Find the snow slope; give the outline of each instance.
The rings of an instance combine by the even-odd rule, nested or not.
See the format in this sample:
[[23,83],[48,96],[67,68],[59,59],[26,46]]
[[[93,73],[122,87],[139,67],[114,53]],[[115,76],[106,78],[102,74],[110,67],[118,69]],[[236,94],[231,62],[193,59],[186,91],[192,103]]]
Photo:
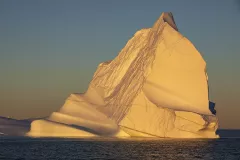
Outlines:
[[218,122],[215,115],[214,104],[209,101],[208,96],[208,77],[206,71],[206,64],[201,55],[190,41],[179,32],[173,18],[172,13],[163,13],[155,23],[152,28],[144,29],[137,31],[133,37],[127,43],[114,60],[99,64],[87,91],[83,94],[71,94],[62,108],[57,112],[52,113],[51,116],[45,119],[34,121],[31,125],[31,131],[27,134],[30,136],[52,136],[56,137],[61,136],[105,136],[128,137],[162,137],[185,138],[214,138],[218,137],[215,133],[218,126]]

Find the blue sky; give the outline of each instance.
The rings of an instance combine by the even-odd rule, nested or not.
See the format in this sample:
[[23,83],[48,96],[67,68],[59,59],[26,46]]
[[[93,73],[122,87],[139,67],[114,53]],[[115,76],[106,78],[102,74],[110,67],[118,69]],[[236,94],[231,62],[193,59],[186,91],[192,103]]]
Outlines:
[[195,46],[202,54],[207,63],[210,85],[210,99],[216,103],[221,128],[240,128],[239,119],[240,108],[238,100],[240,93],[240,65],[239,61],[240,57],[240,43],[239,39],[240,35],[240,1],[236,0],[221,1],[217,0],[206,1],[176,0],[148,0],[117,1],[107,0],[98,1],[88,0],[83,1],[75,0],[53,0],[49,1],[45,0],[40,1],[34,0],[0,0],[0,80],[0,115],[18,118],[35,117],[45,116],[60,108],[69,94],[75,92],[85,92],[96,68],[99,63],[114,58],[136,31],[142,28],[147,28],[152,26],[163,11],[171,11],[173,14],[178,27],[181,33],[192,41]]

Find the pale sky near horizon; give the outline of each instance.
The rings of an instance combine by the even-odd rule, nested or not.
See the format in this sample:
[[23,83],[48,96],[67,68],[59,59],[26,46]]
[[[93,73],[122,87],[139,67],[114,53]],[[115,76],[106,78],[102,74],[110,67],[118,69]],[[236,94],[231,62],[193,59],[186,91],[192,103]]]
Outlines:
[[152,27],[153,24],[164,11],[172,11],[175,21],[181,33],[189,39],[202,54],[207,63],[210,88],[210,100],[216,102],[217,115],[219,118],[220,128],[236,128],[240,129],[240,107],[239,103],[240,93],[240,39],[240,0],[228,0],[224,1],[214,0],[209,1],[175,0],[145,0],[119,1],[105,0],[99,1],[87,0],[83,1],[73,0],[53,0],[49,1],[45,0],[40,1],[34,0],[0,0],[0,7],[0,116],[9,116],[15,118],[44,117],[57,110],[61,107],[70,93],[83,92],[87,89],[89,83],[96,69],[97,65],[101,62],[113,59],[138,29]]

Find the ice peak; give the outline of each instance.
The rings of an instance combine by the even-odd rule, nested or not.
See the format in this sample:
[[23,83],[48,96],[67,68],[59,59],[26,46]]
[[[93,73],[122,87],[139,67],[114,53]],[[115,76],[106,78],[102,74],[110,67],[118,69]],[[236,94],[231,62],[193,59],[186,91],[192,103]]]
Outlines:
[[173,28],[178,31],[178,29],[176,25],[174,20],[173,15],[171,12],[163,12],[156,22],[155,23],[153,27],[154,28],[160,26],[161,24],[166,22],[167,23]]

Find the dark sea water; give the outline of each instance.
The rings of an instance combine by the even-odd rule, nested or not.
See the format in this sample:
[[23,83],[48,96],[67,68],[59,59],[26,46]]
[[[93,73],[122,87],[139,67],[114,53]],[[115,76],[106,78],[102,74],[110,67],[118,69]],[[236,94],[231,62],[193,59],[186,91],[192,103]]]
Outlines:
[[[38,138],[16,137],[0,137],[0,160],[57,160],[80,159],[135,159],[139,160],[144,159],[150,160],[151,159],[174,160],[191,160],[208,159],[225,160],[223,159],[232,160],[240,160],[240,136],[240,131],[230,134],[226,131],[219,134],[221,135],[225,134],[225,138],[215,139],[117,139],[113,138],[93,139],[78,139],[74,138],[68,139],[60,138],[62,139],[54,138]],[[232,135],[227,138],[227,134]]]

